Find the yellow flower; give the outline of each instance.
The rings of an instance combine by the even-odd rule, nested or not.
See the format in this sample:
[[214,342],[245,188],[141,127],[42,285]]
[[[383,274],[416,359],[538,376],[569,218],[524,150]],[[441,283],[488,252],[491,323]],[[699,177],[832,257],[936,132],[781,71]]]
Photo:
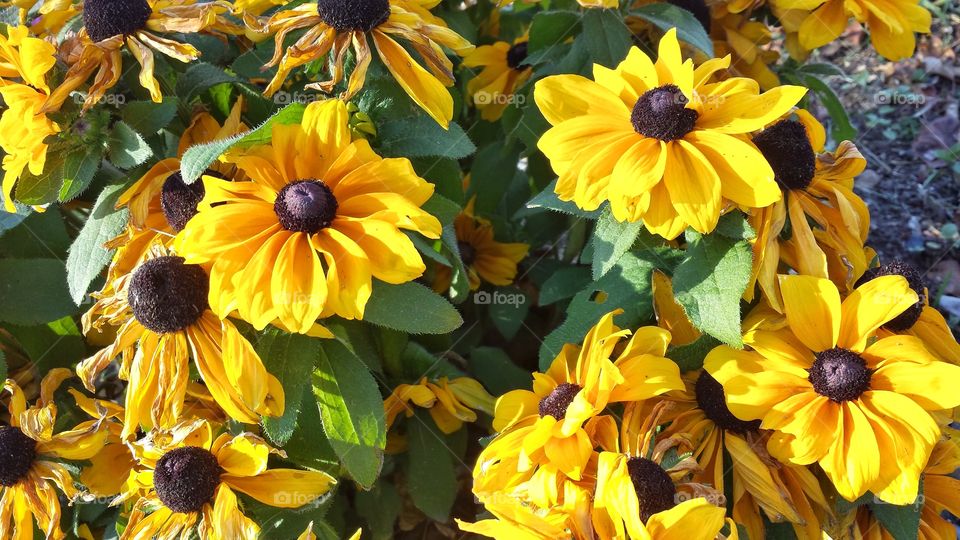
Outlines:
[[493,122],[499,120],[503,112],[510,103],[516,90],[528,80],[532,72],[532,68],[522,65],[527,55],[528,38],[524,36],[516,40],[512,45],[506,42],[499,41],[493,44],[478,47],[463,58],[463,66],[471,68],[483,67],[480,73],[468,82],[467,91],[473,98],[473,102],[480,111],[483,119]]
[[183,258],[172,255],[159,245],[153,245],[145,261],[129,274],[123,275],[107,286],[108,294],[96,294],[97,302],[83,318],[84,333],[89,334],[106,326],[119,328],[114,342],[78,365],[77,372],[88,389],[93,391],[99,373],[120,356],[120,377],[128,381],[122,438],[127,439],[141,426],[146,428],[171,426],[184,415],[184,403],[190,378],[190,357],[213,398],[230,417],[245,423],[258,423],[261,415],[278,416],[284,412],[284,393],[279,381],[267,372],[253,347],[228,319],[221,320],[208,308],[208,291],[212,285],[204,269],[197,265],[185,264]]
[[691,481],[690,474],[697,469],[697,463],[691,456],[678,454],[674,463],[665,463],[668,450],[677,453],[682,449],[683,437],[653,441],[663,413],[669,408],[662,402],[651,411],[644,410],[643,403],[629,403],[625,410],[619,439],[599,454],[593,516],[594,528],[599,538],[631,540],[668,539],[679,533],[692,540],[712,540],[718,536],[725,523],[723,507],[712,503],[704,497],[708,496],[720,504],[722,493]]
[[879,329],[919,300],[901,276],[881,276],[857,288],[842,303],[836,286],[829,280],[807,276],[780,276],[780,284],[788,327],[777,330],[751,330],[743,339],[753,350],[738,351],[722,345],[710,352],[705,361],[705,369],[722,384],[730,411],[741,420],[762,420],[761,428],[775,431],[768,442],[768,450],[775,458],[801,466],[818,462],[841,496],[852,501],[869,491],[892,504],[909,504],[915,500],[921,471],[942,431],[930,413],[960,406],[960,398],[949,383],[960,378],[960,367],[936,360],[914,336],[892,336],[875,340]]
[[867,270],[860,278],[857,284],[861,284],[881,276],[892,275],[900,275],[907,279],[911,289],[918,295],[919,301],[888,322],[880,331],[881,335],[903,334],[913,336],[921,340],[925,348],[940,360],[960,365],[960,346],[943,315],[936,309],[929,305],[929,293],[924,283],[923,277],[917,269],[904,262],[895,261]]
[[[752,210],[749,220],[757,234],[753,247],[754,257],[753,278],[759,285],[764,297],[774,309],[781,311],[777,278],[782,263],[803,275],[825,278],[837,277],[846,290],[865,271],[870,260],[866,258],[864,246],[869,230],[869,212],[866,205],[853,190],[854,178],[864,170],[866,162],[854,144],[848,141],[842,142],[834,153],[824,153],[825,133],[822,125],[805,110],[796,110],[795,117],[779,120],[754,136],[753,140],[775,172],[775,178],[785,193],[782,200],[768,207]],[[751,283],[744,296],[746,300],[753,301],[755,289]],[[791,232],[787,241],[781,237],[785,228]]]
[[493,413],[494,399],[477,380],[462,376],[451,381],[446,376],[431,382],[424,376],[417,385],[403,384],[396,387],[384,402],[387,430],[393,424],[398,414],[402,412],[408,417],[415,415],[410,403],[422,408],[427,409],[440,430],[444,433],[450,434],[460,430],[464,422],[477,422],[476,410],[489,414]]
[[[130,271],[143,261],[152,245],[159,242],[166,246],[170,245],[174,237],[197,212],[197,206],[204,196],[203,182],[185,184],[180,173],[180,159],[188,148],[195,145],[231,137],[247,130],[240,117],[243,100],[239,98],[222,126],[207,112],[196,113],[180,138],[176,157],[163,159],[153,166],[118,198],[116,208],[129,208],[130,220],[124,233],[106,245],[111,248],[117,248],[107,280],[108,284]],[[233,164],[215,161],[205,174],[239,182],[244,179]]]
[[701,336],[701,332],[693,326],[687,317],[683,307],[675,300],[671,279],[659,270],[654,270],[651,279],[651,286],[653,298],[653,305],[658,325],[668,331],[671,336],[671,344],[675,346],[687,345],[696,341]]
[[582,209],[593,210],[609,199],[614,216],[621,221],[642,221],[649,230],[668,239],[676,238],[688,225],[703,234],[714,230],[726,200],[747,208],[767,207],[781,198],[773,173],[747,135],[787,113],[806,92],[802,87],[781,86],[760,95],[758,84],[751,79],[733,78],[711,84],[713,75],[729,66],[730,58],[709,60],[694,70],[692,61],[683,62],[674,28],[661,39],[656,64],[635,47],[614,71],[595,64],[593,81],[577,75],[556,75],[537,82],[534,95],[539,108],[552,126],[537,143],[559,176],[555,190],[562,200],[572,200]]
[[890,60],[900,60],[913,55],[916,43],[914,33],[930,33],[931,13],[921,6],[919,0],[893,0],[889,1],[867,0],[828,0],[824,1],[772,0],[773,7],[777,10],[800,10],[803,14],[798,30],[800,47],[808,51],[823,46],[838,38],[848,24],[848,18],[853,17],[867,28],[873,45],[879,54]]
[[731,58],[730,71],[736,75],[756,80],[762,89],[767,90],[780,85],[779,77],[768,67],[779,60],[780,54],[775,50],[765,48],[772,40],[771,31],[764,22],[748,19],[745,15],[727,12],[728,7],[721,4],[712,6],[711,34],[715,54],[719,57],[729,54]]
[[336,480],[325,472],[267,468],[270,453],[278,453],[257,436],[247,433],[234,436],[225,432],[214,439],[213,430],[205,420],[180,422],[167,431],[153,431],[146,438],[133,444],[140,470],[133,472],[127,482],[127,491],[114,501],[135,500],[128,524],[120,538],[171,538],[188,535],[195,528],[201,540],[257,539],[260,527],[240,511],[236,491],[246,494],[261,503],[278,508],[300,508],[327,493]]
[[274,322],[290,331],[330,336],[329,332],[315,324],[318,318],[336,314],[349,319],[361,319],[371,292],[373,277],[393,285],[411,281],[424,273],[425,265],[413,243],[401,230],[411,230],[436,240],[442,230],[438,220],[420,208],[433,194],[433,186],[417,176],[408,160],[379,158],[365,140],[351,141],[346,105],[337,99],[309,104],[300,124],[274,126],[271,145],[251,147],[227,158],[253,181],[230,183],[208,175],[202,178],[206,192],[197,215],[190,220],[174,242],[178,252],[191,264],[209,264],[212,283],[210,301],[212,310],[223,318],[235,311],[259,330]]
[[502,462],[505,468],[512,469],[512,459],[517,458],[516,470],[521,473],[532,473],[538,465],[551,465],[573,480],[580,480],[593,453],[595,442],[591,434],[598,427],[606,434],[606,421],[597,421],[596,417],[611,403],[643,400],[683,386],[677,364],[663,357],[670,340],[669,332],[657,327],[641,327],[631,336],[630,330],[622,330],[613,324],[613,317],[623,311],[617,310],[604,316],[586,336],[582,346],[566,344],[546,373],[534,373],[533,391],[519,390],[508,392],[497,400],[493,426],[501,434],[485,448],[478,459],[474,473],[475,478],[489,474],[498,475],[497,464]]
[[[245,16],[246,24],[256,32],[275,35],[276,51],[267,66],[278,66],[278,72],[264,91],[267,96],[273,95],[281,86],[293,69],[323,58],[329,53],[334,57],[331,80],[310,84],[306,87],[329,93],[343,80],[345,55],[352,47],[357,63],[349,78],[343,99],[349,99],[362,88],[372,57],[368,36],[372,39],[379,56],[398,83],[415,102],[446,129],[453,114],[453,100],[446,88],[454,83],[452,63],[442,51],[441,45],[462,56],[474,49],[470,43],[448,27],[444,21],[428,12],[439,0],[318,0],[277,12],[266,20]],[[423,58],[426,70],[394,39],[406,40]],[[291,47],[285,47],[284,42],[290,33],[302,29],[307,30]]]
[[6,107],[0,118],[0,147],[4,151],[2,189],[5,212],[15,212],[14,187],[25,169],[36,176],[42,173],[46,162],[47,150],[46,138],[59,132],[59,126],[40,111],[49,94],[45,76],[56,63],[55,55],[56,49],[46,41],[29,36],[29,30],[25,27],[8,27],[8,36],[0,35],[0,94]]
[[54,426],[57,420],[57,407],[52,397],[63,381],[73,376],[69,369],[52,369],[41,382],[40,398],[34,407],[28,407],[22,390],[12,379],[6,379],[2,391],[10,393],[8,408],[11,425],[0,426],[0,495],[0,538],[34,539],[34,520],[39,527],[42,535],[49,540],[59,540],[66,537],[60,527],[61,509],[58,489],[71,501],[79,495],[70,472],[59,460],[86,460],[97,454],[103,445],[106,435],[97,421],[84,422],[71,430],[54,433]]
[[566,527],[567,516],[557,513],[546,512],[512,501],[486,502],[484,507],[495,517],[474,523],[468,523],[456,518],[456,521],[461,530],[501,540],[513,539],[520,540],[560,540],[569,539],[573,537]]
[[76,56],[63,81],[53,92],[44,107],[44,111],[57,111],[70,94],[97,72],[83,105],[84,112],[98,103],[110,88],[116,85],[123,73],[122,52],[125,46],[141,66],[138,82],[149,91],[154,102],[162,102],[160,86],[154,75],[154,51],[186,63],[198,59],[201,53],[194,46],[161,36],[177,33],[240,34],[244,29],[226,19],[226,14],[231,11],[231,4],[224,1],[197,3],[193,0],[133,0],[119,4],[114,0],[86,0],[83,4],[83,28],[77,36],[78,43],[66,43],[77,49]]
[[[461,258],[467,271],[470,290],[478,290],[483,282],[499,286],[510,285],[516,276],[518,263],[525,258],[529,250],[529,245],[524,243],[507,243],[495,241],[495,229],[488,220],[474,216],[473,210],[475,199],[471,199],[466,208],[454,219],[454,226]],[[433,288],[441,293],[449,288],[452,275],[451,269],[440,266],[437,272]]]
[[665,419],[671,423],[660,436],[664,438],[676,437],[688,439],[695,459],[704,470],[694,475],[695,480],[712,486],[720,492],[727,492],[726,473],[732,480],[732,515],[734,520],[745,527],[751,538],[765,538],[765,527],[760,509],[771,522],[789,521],[799,538],[817,538],[820,533],[820,515],[827,513],[830,507],[814,475],[806,467],[780,463],[770,456],[763,445],[765,434],[759,429],[761,422],[740,420],[730,412],[725,402],[723,388],[707,371],[699,370],[684,375],[686,390],[666,394],[662,399],[673,405]]

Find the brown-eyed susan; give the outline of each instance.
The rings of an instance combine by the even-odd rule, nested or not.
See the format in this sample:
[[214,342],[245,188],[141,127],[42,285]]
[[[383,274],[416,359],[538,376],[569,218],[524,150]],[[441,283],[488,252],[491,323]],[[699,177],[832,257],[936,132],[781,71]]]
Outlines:
[[418,176],[407,158],[380,158],[365,140],[351,141],[346,104],[338,100],[310,103],[300,124],[273,126],[272,144],[247,148],[227,156],[251,182],[228,182],[208,175],[203,177],[206,193],[196,214],[174,241],[177,250],[191,264],[210,265],[210,306],[222,318],[234,312],[259,329],[274,322],[289,331],[330,335],[324,329],[316,330],[316,319],[336,314],[349,319],[362,319],[374,278],[396,285],[418,278],[426,269],[420,254],[402,230],[412,231],[434,239],[440,237],[441,222],[420,207],[433,195],[434,187]]
[[532,68],[523,64],[527,58],[528,38],[524,36],[511,43],[501,41],[478,47],[463,58],[463,66],[470,68],[482,68],[481,72],[468,82],[467,90],[484,120],[493,121],[499,120],[515,93],[529,78],[532,72]]
[[[478,290],[483,282],[498,286],[510,285],[516,277],[518,263],[525,258],[529,250],[529,244],[500,242],[495,239],[495,228],[490,221],[474,215],[474,207],[475,199],[471,199],[464,210],[454,219],[454,227],[460,255],[467,272],[468,283],[471,290]],[[439,267],[434,282],[434,289],[441,293],[449,288],[452,277],[452,270],[446,267]]]
[[77,366],[77,371],[87,389],[94,390],[99,374],[116,358],[120,358],[120,377],[128,381],[125,405],[123,438],[128,439],[138,428],[169,427],[182,417],[190,378],[190,358],[214,400],[230,417],[245,423],[258,423],[261,415],[278,416],[284,412],[284,393],[279,381],[267,371],[253,347],[228,319],[221,320],[209,308],[208,297],[211,281],[203,267],[187,263],[156,243],[146,257],[131,273],[123,275],[105,287],[106,294],[94,294],[97,302],[83,317],[84,333],[89,334],[111,327],[117,328],[114,342]]
[[[681,533],[684,538],[711,540],[717,538],[726,523],[721,493],[705,485],[692,482],[691,475],[699,466],[689,453],[683,453],[684,438],[678,437],[658,441],[654,438],[662,415],[669,407],[663,401],[651,411],[642,410],[642,402],[626,405],[619,438],[614,439],[615,446],[600,452],[598,460],[596,492],[594,498],[593,523],[598,538],[635,539],[669,539]],[[671,451],[677,457],[667,463],[667,454]]]
[[729,409],[740,420],[760,420],[762,429],[774,430],[766,447],[775,458],[798,465],[818,463],[843,498],[853,501],[869,490],[885,501],[904,505],[916,500],[920,473],[942,431],[931,414],[960,406],[960,398],[949,383],[960,377],[960,367],[936,360],[916,337],[896,335],[876,339],[880,328],[920,300],[902,276],[880,276],[856,288],[841,302],[837,287],[827,279],[793,275],[779,277],[787,328],[750,331],[743,338],[752,350],[737,351],[724,345],[708,353],[704,368],[722,384]]
[[[765,208],[753,210],[749,220],[757,234],[753,247],[754,257],[753,276],[765,298],[774,309],[781,310],[777,277],[785,265],[801,274],[823,278],[843,275],[841,283],[846,290],[866,269],[869,263],[864,250],[870,223],[868,207],[853,190],[854,178],[866,169],[866,161],[852,142],[842,141],[834,152],[824,152],[826,135],[822,125],[806,111],[798,110],[787,118],[776,121],[752,138],[774,171],[776,180],[784,192],[782,200]],[[751,284],[744,296],[749,302],[754,296],[754,288]],[[785,229],[790,232],[788,240],[783,238]]]
[[624,61],[614,69],[594,65],[594,81],[578,75],[556,75],[537,82],[534,94],[538,107],[552,126],[538,142],[559,177],[555,190],[562,200],[574,201],[581,209],[594,210],[607,200],[615,217],[621,221],[642,221],[650,231],[672,240],[688,226],[703,234],[713,230],[727,201],[748,208],[767,207],[781,198],[773,173],[747,135],[787,113],[804,96],[805,88],[784,85],[761,94],[755,80],[733,77],[720,82],[710,82],[716,73],[729,67],[730,58],[708,60],[695,69],[691,60],[683,61],[674,28],[661,39],[656,64],[635,46]]
[[461,377],[450,380],[446,376],[432,381],[424,377],[416,384],[399,384],[384,401],[384,406],[387,429],[393,424],[399,414],[403,413],[408,417],[413,417],[414,410],[411,404],[428,410],[435,423],[443,433],[450,434],[460,430],[464,422],[476,422],[477,418],[476,410],[492,415],[495,401],[479,382],[468,377]]
[[127,49],[141,66],[139,77],[140,84],[149,91],[153,102],[162,102],[160,85],[154,74],[154,51],[185,63],[199,59],[200,51],[192,45],[167,37],[176,34],[206,33],[220,36],[243,33],[242,27],[230,21],[226,16],[231,10],[231,4],[225,1],[197,2],[193,0],[84,0],[82,9],[83,27],[75,39],[64,43],[71,48],[72,62],[62,82],[51,94],[44,107],[45,112],[58,110],[70,94],[94,76],[83,105],[84,112],[97,104],[109,90],[117,84],[123,72],[122,51]]
[[59,125],[40,111],[50,92],[46,79],[48,73],[56,63],[54,46],[41,39],[29,36],[29,29],[23,26],[11,27],[7,31],[7,36],[0,35],[0,92],[5,106],[0,121],[0,146],[4,153],[2,165],[3,171],[2,189],[5,212],[16,212],[14,188],[25,169],[35,176],[41,174],[45,166],[48,146],[44,140],[60,131]]
[[70,471],[60,460],[86,460],[96,455],[103,445],[106,434],[97,421],[87,421],[70,430],[56,431],[57,407],[54,401],[54,394],[61,384],[73,375],[68,369],[52,369],[41,382],[40,399],[30,408],[20,387],[10,378],[4,382],[3,391],[10,394],[7,406],[10,417],[9,425],[0,426],[0,531],[0,537],[23,540],[35,538],[35,521],[41,536],[51,540],[67,538],[60,527],[61,509],[59,492],[71,501],[79,495]]
[[573,480],[580,480],[593,453],[595,442],[584,424],[598,415],[611,403],[644,400],[671,390],[682,388],[678,365],[663,357],[671,337],[669,333],[658,327],[643,327],[634,332],[618,328],[612,319],[622,311],[617,310],[606,315],[589,331],[581,345],[566,344],[545,373],[534,373],[533,390],[514,390],[500,397],[496,402],[494,428],[502,434],[487,446],[478,459],[475,469],[475,477],[492,468],[498,462],[516,457],[518,472],[532,471],[539,465],[550,465]]
[[889,263],[868,269],[860,278],[857,283],[859,285],[881,276],[890,275],[902,275],[919,298],[918,302],[884,325],[883,330],[890,333],[903,334],[915,336],[923,342],[924,347],[939,359],[960,365],[960,345],[954,337],[949,325],[942,314],[936,308],[929,306],[929,293],[924,283],[923,275],[914,267],[902,261],[896,260]]
[[194,530],[201,540],[257,539],[260,527],[242,513],[236,492],[246,494],[261,503],[278,508],[299,508],[314,501],[328,492],[337,481],[326,473],[319,471],[268,468],[268,457],[277,451],[260,438],[250,433],[235,435],[224,433],[214,438],[214,429],[204,419],[179,422],[168,430],[152,431],[143,439],[132,444],[140,468],[129,475],[125,492],[113,502],[130,501],[134,503],[121,539],[188,537]]
[[[454,85],[453,64],[443,51],[443,46],[462,56],[473,49],[472,44],[448,27],[444,21],[428,11],[437,4],[437,0],[318,0],[277,12],[265,20],[245,16],[246,24],[256,32],[275,35],[276,51],[266,66],[277,66],[278,71],[265,90],[267,96],[274,95],[295,68],[331,55],[333,59],[332,77],[326,81],[309,84],[308,87],[328,93],[343,80],[345,56],[352,48],[356,59],[355,67],[349,77],[342,99],[349,99],[362,88],[372,59],[370,38],[380,58],[397,82],[412,99],[442,126],[447,127],[453,115],[453,99],[446,87]],[[421,56],[426,69],[406,51],[396,38],[408,43]],[[298,30],[307,30],[292,46],[285,47],[284,42],[289,34]]]
[[847,26],[851,17],[864,25],[869,32],[871,42],[879,54],[890,60],[899,60],[913,56],[916,44],[915,33],[930,33],[931,13],[920,5],[919,0],[828,0],[824,1],[772,0],[773,6],[778,10],[802,12],[802,17],[798,30],[799,46],[808,51],[818,48],[837,39]]

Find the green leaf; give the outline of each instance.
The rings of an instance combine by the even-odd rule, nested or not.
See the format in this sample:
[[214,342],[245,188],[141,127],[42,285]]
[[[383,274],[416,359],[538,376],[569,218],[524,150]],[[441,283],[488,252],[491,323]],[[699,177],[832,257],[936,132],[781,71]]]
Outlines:
[[593,325],[597,323],[602,316],[618,308],[624,309],[624,313],[616,318],[618,324],[624,327],[636,326],[650,319],[653,315],[651,288],[651,273],[658,263],[653,253],[644,252],[635,254],[627,252],[604,277],[588,286],[575,295],[568,307],[566,320],[546,337],[540,349],[540,368],[546,369],[565,343],[579,343]]
[[65,257],[71,241],[64,219],[59,207],[52,206],[43,212],[33,212],[15,228],[7,232],[0,237],[0,258],[54,258],[61,259]]
[[539,63],[543,58],[546,52],[576,35],[580,25],[580,17],[578,13],[569,11],[547,11],[535,13],[529,31],[528,51],[527,64]]
[[339,459],[322,429],[322,420],[318,404],[314,395],[312,385],[307,385],[301,395],[300,401],[302,405],[297,424],[293,434],[283,447],[289,460],[304,467],[326,471],[335,475],[339,474],[340,464]]
[[135,101],[125,104],[120,111],[120,117],[127,125],[135,131],[149,136],[168,126],[176,115],[179,101],[175,96],[165,96],[160,104],[149,101]]
[[448,264],[451,268],[452,272],[449,296],[455,303],[459,304],[465,301],[470,293],[469,280],[466,267],[463,261],[459,246],[459,242],[457,238],[454,225],[452,224],[445,225],[441,237],[441,242],[453,256]]
[[269,142],[272,135],[272,129],[274,125],[286,125],[299,123],[302,118],[305,106],[299,103],[294,103],[279,111],[259,126],[249,131],[231,137],[193,146],[187,149],[181,159],[181,173],[185,184],[191,184],[199,178],[207,168],[225,152],[236,145],[245,146]]
[[58,194],[59,202],[67,202],[73,200],[89,187],[101,165],[102,157],[99,152],[90,152],[86,150],[72,153],[67,156],[62,169],[63,183]]
[[122,169],[129,169],[141,164],[151,157],[153,152],[141,135],[123,121],[119,121],[114,126],[110,137],[108,157],[113,164]]
[[4,352],[0,349],[0,380],[6,380],[8,375],[8,367],[6,361]]
[[832,120],[831,135],[835,141],[852,140],[856,138],[858,132],[851,123],[845,107],[839,98],[830,87],[823,80],[816,76],[808,73],[798,73],[803,84],[813,91],[822,104],[827,110]]
[[[591,220],[598,219],[602,210],[587,211],[580,209],[574,202],[560,200],[555,192],[556,180],[555,180],[525,205],[527,209],[547,209]],[[530,211],[520,210],[519,215],[524,215]]]
[[616,221],[609,206],[605,206],[597,221],[593,237],[593,248],[592,275],[594,280],[598,279],[605,275],[630,248],[643,230],[643,225],[640,221],[633,223]]
[[278,418],[264,417],[263,422],[264,431],[271,441],[280,446],[285,445],[293,434],[301,408],[304,389],[307,385],[315,362],[320,353],[320,340],[299,334],[289,334],[274,328],[268,328],[259,338],[255,348],[268,371],[277,377],[284,389],[285,401],[284,414]]
[[545,306],[572,297],[579,291],[585,287],[592,281],[591,270],[584,266],[575,266],[571,267],[561,268],[553,273],[543,284],[540,291],[538,302],[538,306]]
[[625,59],[629,50],[633,43],[631,33],[618,11],[605,9],[589,9],[583,16],[583,31],[577,39],[585,40],[586,46],[595,63],[612,68]]
[[76,307],[71,299],[67,286],[65,266],[62,261],[55,259],[2,259],[0,263],[0,321],[21,325],[32,325],[54,321],[75,312]]
[[529,300],[523,291],[515,287],[501,287],[490,293],[486,291],[480,291],[474,295],[475,301],[479,305],[484,298],[490,299],[488,313],[495,326],[504,338],[509,340],[513,338],[521,327],[529,311]]
[[[874,496],[872,500],[867,505],[880,523],[895,540],[918,540],[921,511],[924,505],[922,498],[910,505],[899,506],[886,503]],[[922,479],[919,493],[923,494]]]
[[436,193],[434,193],[428,201],[421,206],[422,209],[437,218],[443,226],[451,225],[458,214],[461,212],[461,207],[454,202]]
[[718,340],[708,335],[702,335],[697,340],[691,343],[670,348],[666,356],[678,364],[682,373],[695,370],[702,368],[705,357],[711,350],[721,344]]
[[366,488],[371,487],[378,477],[383,461],[383,453],[386,442],[386,433],[383,410],[383,401],[376,382],[362,362],[338,341],[328,340],[323,342],[313,376],[313,388],[321,413],[323,428],[331,445],[352,478]]
[[713,43],[703,26],[691,12],[680,7],[664,2],[650,3],[633,9],[629,12],[649,22],[661,30],[665,32],[673,28],[677,28],[677,35],[679,40],[689,44],[703,52],[708,57],[714,57]]
[[6,328],[24,351],[37,369],[39,373],[45,373],[54,367],[72,367],[77,358],[82,358],[86,353],[86,348],[84,340],[80,333],[79,328],[70,315],[47,324],[32,326],[21,326],[11,325]]
[[236,81],[235,77],[230,75],[220,68],[208,63],[202,62],[192,64],[178,79],[176,87],[176,94],[182,98],[187,103],[200,94],[213,86],[224,83]]
[[91,151],[90,147],[57,142],[51,145],[47,153],[48,157],[43,172],[35,176],[26,169],[17,182],[15,196],[19,202],[30,205],[42,205],[62,200],[66,201],[78,194],[89,185],[101,162],[101,155],[99,151]]
[[751,240],[756,238],[756,233],[747,221],[745,215],[738,211],[733,211],[721,217],[714,231],[715,233],[734,240]]
[[675,298],[684,309],[689,320],[700,330],[733,347],[742,348],[740,305],[740,300],[749,280],[752,263],[752,253],[748,241],[737,241],[718,235],[701,236],[694,233],[693,238],[688,238],[689,245],[686,258],[677,266],[672,279]]
[[383,155],[395,157],[442,157],[460,159],[475,153],[476,148],[462,128],[456,122],[451,122],[448,130],[445,130],[431,118],[420,114],[420,116],[382,123],[378,128],[378,138]]
[[461,326],[463,321],[457,310],[445,299],[424,286],[414,282],[397,285],[389,285],[378,280],[374,280],[371,297],[366,306],[363,320],[387,328],[413,334],[445,334],[451,332]]
[[112,185],[105,188],[100,194],[88,218],[76,239],[70,247],[66,263],[67,282],[71,298],[78,305],[83,302],[92,283],[109,263],[115,251],[104,248],[104,243],[120,234],[127,223],[129,213],[128,209],[114,210],[116,202],[126,187],[119,185]]
[[517,169],[518,151],[507,147],[501,140],[481,148],[474,158],[471,168],[471,183],[468,196],[475,195],[475,210],[478,215],[483,215],[489,213],[495,213]]
[[441,523],[447,521],[457,493],[457,479],[452,459],[454,453],[447,447],[445,437],[433,428],[433,421],[428,415],[418,412],[412,420],[407,423],[408,459],[407,481],[411,497],[415,505],[430,518]]
[[387,482],[379,482],[369,491],[358,491],[355,496],[355,507],[358,515],[365,520],[367,526],[364,530],[369,530],[375,540],[388,540],[393,538],[395,522],[399,516],[402,506],[402,500],[395,486]]
[[501,349],[492,347],[477,347],[471,351],[468,360],[470,373],[475,376],[492,395],[497,396],[514,389],[529,388],[531,381],[531,376],[529,372],[513,363],[508,354]]

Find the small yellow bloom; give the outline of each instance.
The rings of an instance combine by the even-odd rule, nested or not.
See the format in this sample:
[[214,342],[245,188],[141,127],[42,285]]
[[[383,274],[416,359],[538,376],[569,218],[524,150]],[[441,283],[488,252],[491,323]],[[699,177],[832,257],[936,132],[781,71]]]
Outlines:
[[481,118],[492,122],[499,120],[507,106],[513,101],[515,91],[528,80],[532,72],[532,68],[522,65],[527,55],[528,38],[524,36],[516,40],[512,45],[506,42],[499,41],[493,44],[478,47],[463,59],[463,66],[471,68],[483,68],[480,73],[468,82],[467,90],[476,106],[481,112]]
[[446,376],[431,382],[424,376],[417,385],[403,384],[396,387],[384,402],[387,430],[393,424],[398,414],[404,412],[407,417],[413,417],[414,411],[410,404],[429,410],[430,415],[443,433],[450,434],[460,430],[464,422],[477,422],[476,410],[492,415],[495,400],[478,381],[467,377],[461,377],[449,381]]

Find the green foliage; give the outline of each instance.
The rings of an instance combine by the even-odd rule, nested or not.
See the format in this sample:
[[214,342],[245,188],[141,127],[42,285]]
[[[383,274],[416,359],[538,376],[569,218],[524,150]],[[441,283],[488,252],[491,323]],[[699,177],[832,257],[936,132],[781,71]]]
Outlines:
[[275,329],[268,329],[259,338],[256,344],[256,350],[268,371],[277,377],[283,387],[286,398],[284,415],[277,418],[266,417],[263,421],[264,431],[271,441],[280,446],[284,446],[293,434],[303,403],[304,390],[308,385],[315,363],[320,356],[320,340],[297,334],[287,334]]
[[454,122],[445,130],[429,117],[418,116],[392,122],[381,127],[378,134],[378,140],[384,155],[390,156],[417,157],[431,156],[457,159],[467,157],[475,152],[476,148],[461,127]]
[[462,317],[450,303],[424,286],[412,282],[400,285],[391,285],[375,280],[372,294],[364,315],[364,320],[380,326],[413,334],[441,334],[453,331],[463,323]]
[[408,486],[414,504],[430,518],[443,523],[448,520],[450,511],[457,494],[457,480],[452,458],[456,457],[447,446],[445,436],[436,429],[433,422],[428,415],[418,413],[411,421],[407,422],[408,456]]
[[0,259],[0,321],[21,325],[29,325],[51,322],[73,313],[76,309],[67,288],[66,271],[62,261],[55,259]]
[[81,304],[89,290],[90,286],[110,261],[114,250],[108,250],[104,244],[120,234],[127,222],[129,212],[125,209],[117,210],[113,207],[125,188],[116,184],[106,188],[101,192],[83,227],[70,248],[66,264],[67,281],[71,297],[76,304]]

